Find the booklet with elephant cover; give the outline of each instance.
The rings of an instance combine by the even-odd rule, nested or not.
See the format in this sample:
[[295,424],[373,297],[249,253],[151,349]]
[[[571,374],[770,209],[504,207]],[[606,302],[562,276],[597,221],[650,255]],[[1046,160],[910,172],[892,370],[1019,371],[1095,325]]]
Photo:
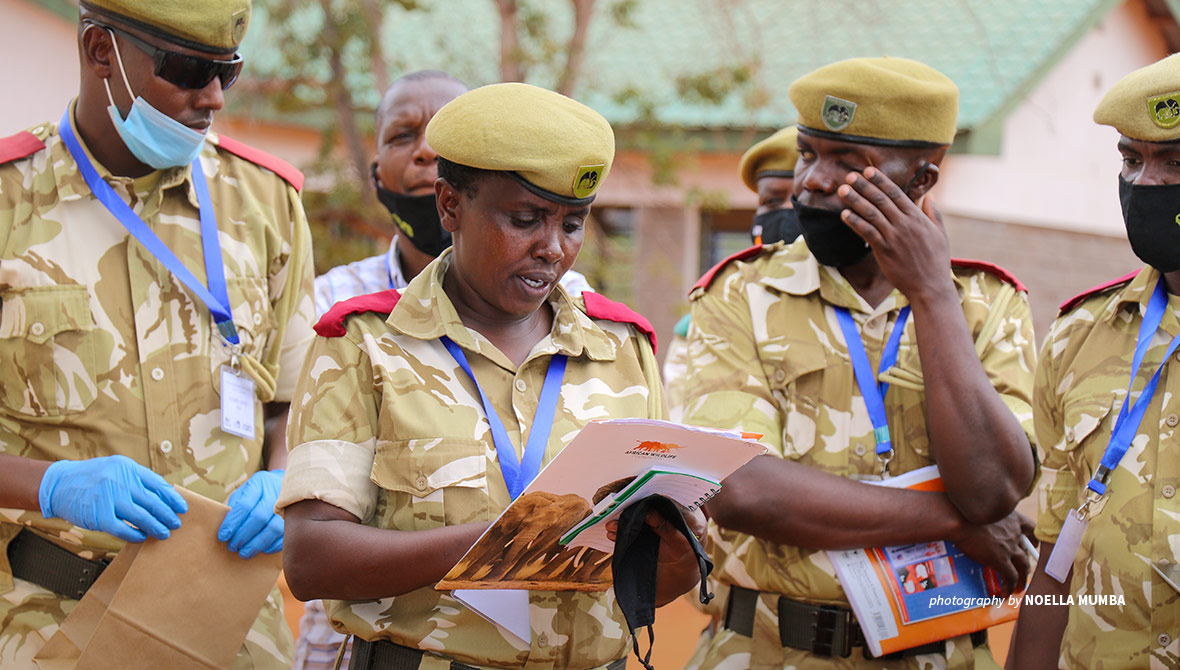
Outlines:
[[652,494],[663,495],[690,509],[698,507],[719,490],[723,479],[766,449],[755,436],[647,419],[617,419],[592,422],[586,425],[509,506],[437,586],[437,590],[468,589],[498,589],[604,591],[612,585],[610,566],[613,542],[606,538],[605,524],[630,504]]
[[[1019,597],[1002,597],[1002,581],[996,572],[967,557],[950,542],[939,541],[908,545],[827,552],[873,655],[877,656],[978,631],[1017,618]],[[875,484],[926,491],[945,491],[936,466],[929,466]]]

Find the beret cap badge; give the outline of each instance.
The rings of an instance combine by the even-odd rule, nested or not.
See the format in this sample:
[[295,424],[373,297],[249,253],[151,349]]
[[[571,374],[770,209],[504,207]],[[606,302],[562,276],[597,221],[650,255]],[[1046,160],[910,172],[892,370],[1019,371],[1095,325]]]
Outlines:
[[1170,129],[1180,123],[1180,90],[1149,98],[1147,103],[1152,121],[1158,126],[1165,129]]
[[588,197],[594,193],[598,187],[605,164],[580,166],[575,175],[572,187],[573,193],[575,198],[584,198]]
[[856,103],[827,94],[824,100],[821,116],[823,123],[830,130],[836,133],[851,124],[857,107]]

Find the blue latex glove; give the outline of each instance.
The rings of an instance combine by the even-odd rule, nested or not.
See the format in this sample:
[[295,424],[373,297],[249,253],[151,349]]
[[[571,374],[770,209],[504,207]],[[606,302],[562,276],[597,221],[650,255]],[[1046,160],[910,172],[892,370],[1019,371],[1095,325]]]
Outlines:
[[232,493],[227,502],[230,508],[218,531],[218,541],[228,542],[228,549],[239,554],[244,559],[249,559],[259,553],[275,553],[281,551],[283,544],[284,523],[282,518],[273,511],[280,491],[284,472],[280,470],[258,471]]
[[39,489],[39,503],[43,516],[60,518],[82,528],[105,532],[128,542],[143,542],[147,536],[165,540],[181,523],[178,515],[187,511],[187,504],[174,487],[153,471],[124,456],[115,455],[80,461],[63,460],[52,463],[44,474]]

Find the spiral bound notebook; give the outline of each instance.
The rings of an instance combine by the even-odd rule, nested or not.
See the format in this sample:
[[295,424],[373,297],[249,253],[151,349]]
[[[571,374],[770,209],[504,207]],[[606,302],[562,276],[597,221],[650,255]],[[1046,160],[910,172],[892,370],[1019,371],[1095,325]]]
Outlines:
[[604,523],[629,503],[658,492],[689,508],[699,506],[720,489],[723,479],[766,449],[754,436],[732,431],[719,431],[648,419],[620,419],[589,422],[499,516],[436,588],[440,590],[465,589],[505,589],[604,591],[612,586],[610,563],[614,545],[606,536]]

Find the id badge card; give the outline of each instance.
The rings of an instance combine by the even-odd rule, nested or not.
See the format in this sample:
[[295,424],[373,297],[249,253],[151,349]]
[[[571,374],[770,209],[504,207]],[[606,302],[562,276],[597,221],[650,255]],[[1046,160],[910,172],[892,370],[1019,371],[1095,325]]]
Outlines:
[[229,366],[222,366],[220,378],[221,402],[221,427],[223,431],[247,439],[256,438],[255,415],[255,385],[253,379],[248,376],[234,372]]
[[1089,523],[1089,519],[1076,509],[1069,513],[1045,567],[1045,573],[1060,583],[1065,583],[1080,547],[1081,542]]

